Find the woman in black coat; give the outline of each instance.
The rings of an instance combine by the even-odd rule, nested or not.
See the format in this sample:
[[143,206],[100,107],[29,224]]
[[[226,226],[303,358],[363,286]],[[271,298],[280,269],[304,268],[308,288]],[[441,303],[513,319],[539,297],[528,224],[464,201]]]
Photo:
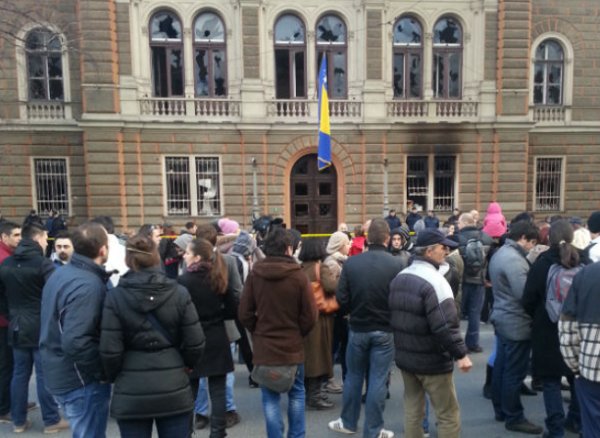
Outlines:
[[138,235],[128,240],[126,247],[126,263],[130,271],[120,278],[118,287],[108,292],[104,306],[100,342],[100,353],[105,372],[114,386],[110,415],[117,419],[122,437],[151,437],[154,421],[160,437],[187,437],[191,435],[191,416],[194,400],[190,386],[188,372],[201,358],[205,342],[204,334],[195,308],[187,291],[175,281],[167,278],[160,269],[160,260],[156,244],[145,236]]
[[196,307],[202,327],[206,336],[206,346],[204,355],[191,378],[192,389],[197,393],[199,377],[208,377],[209,389],[211,401],[210,438],[220,438],[226,436],[225,430],[226,422],[226,400],[225,396],[226,380],[226,374],[234,370],[230,347],[230,343],[225,329],[224,320],[235,318],[237,311],[238,301],[234,293],[228,286],[227,266],[222,256],[212,244],[204,239],[197,239],[189,244],[183,257],[187,266],[187,272],[179,278],[178,282],[187,288]]
[[[533,317],[532,330],[532,374],[542,379],[543,385],[544,400],[547,417],[545,421],[548,432],[548,437],[563,437],[565,427],[570,430],[578,430],[580,424],[579,409],[577,403],[577,398],[574,392],[574,376],[564,362],[559,348],[558,325],[550,320],[545,306],[547,290],[546,285],[548,273],[552,264],[559,264],[567,269],[579,266],[579,254],[576,248],[571,245],[573,238],[573,229],[567,220],[557,220],[551,224],[549,236],[550,248],[539,255],[529,271],[522,300],[523,305],[528,314]],[[570,384],[571,394],[571,401],[566,419],[562,403],[561,388],[561,376],[566,376]]]

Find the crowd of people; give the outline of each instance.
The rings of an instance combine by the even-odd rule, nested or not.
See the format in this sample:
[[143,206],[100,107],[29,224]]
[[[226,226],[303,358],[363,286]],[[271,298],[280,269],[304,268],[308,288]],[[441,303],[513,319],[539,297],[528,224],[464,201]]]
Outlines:
[[[401,432],[385,429],[383,413],[390,390],[390,373],[394,364],[400,370],[404,385],[404,437],[429,437],[429,409],[434,409],[438,438],[460,437],[461,415],[453,377],[454,366],[464,373],[472,369],[471,355],[484,353],[479,338],[481,320],[493,323],[496,339],[488,361],[483,395],[491,399],[490,412],[510,431],[561,438],[567,430],[588,438],[600,437],[600,296],[595,289],[600,273],[600,210],[587,219],[554,217],[538,221],[526,211],[507,222],[498,203],[491,202],[482,220],[477,211],[455,211],[443,224],[431,210],[423,218],[416,206],[404,217],[393,210],[384,218],[375,218],[353,228],[352,234],[345,223],[324,242],[287,228],[281,219],[264,216],[254,221],[252,230],[245,231],[229,217],[203,224],[188,223],[178,234],[171,224],[143,225],[133,236],[117,237],[111,217],[99,216],[69,231],[59,213],[53,211],[45,222],[33,211],[22,224],[0,220],[0,422],[12,423],[15,434],[24,432],[33,426],[26,414],[38,405],[28,400],[29,383],[35,366],[37,397],[46,434],[70,429],[74,438],[105,437],[108,417],[116,419],[122,437],[150,437],[155,426],[160,437],[190,437],[195,430],[207,428],[211,438],[225,437],[228,429],[241,421],[233,394],[236,352],[248,369],[248,385],[260,389],[267,438],[306,436],[305,411],[337,409],[329,394],[342,393],[339,417],[327,423],[330,430],[346,434],[358,433],[361,407],[364,402],[364,438],[391,438]],[[546,414],[545,427],[529,422],[519,397],[532,390],[523,383],[529,372],[533,388],[542,392]],[[561,392],[566,385],[572,394],[566,411]],[[341,382],[333,370],[340,363]],[[282,397],[286,397],[287,411],[282,409]],[[459,326],[466,319],[464,337]]]

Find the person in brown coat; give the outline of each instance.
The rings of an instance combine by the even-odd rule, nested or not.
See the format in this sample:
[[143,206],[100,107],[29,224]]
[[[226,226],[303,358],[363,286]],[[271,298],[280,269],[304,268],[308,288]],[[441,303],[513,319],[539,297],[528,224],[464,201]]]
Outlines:
[[299,259],[302,264],[302,268],[311,282],[313,292],[319,313],[319,317],[314,327],[305,339],[305,373],[306,401],[308,408],[320,410],[333,408],[334,404],[328,399],[326,391],[322,387],[323,383],[333,376],[333,357],[331,353],[331,347],[333,339],[334,314],[339,308],[334,292],[325,292],[321,282],[322,261],[326,253],[320,240],[314,239],[305,239],[302,243]]
[[[299,265],[292,257],[292,237],[288,230],[280,228],[271,231],[265,240],[263,248],[266,258],[256,263],[246,281],[239,308],[239,320],[251,333],[254,349],[254,365],[298,365],[294,383],[288,394],[288,414],[289,436],[300,437],[305,436],[305,421],[304,354],[303,339],[313,327],[318,317],[318,313],[310,281]],[[280,394],[261,386],[262,400],[268,438],[284,437],[284,425],[280,402]]]

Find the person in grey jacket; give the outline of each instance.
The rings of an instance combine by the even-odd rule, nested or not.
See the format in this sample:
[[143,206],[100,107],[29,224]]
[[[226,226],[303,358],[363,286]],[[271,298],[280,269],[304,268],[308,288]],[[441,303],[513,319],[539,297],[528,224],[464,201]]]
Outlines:
[[497,354],[493,369],[492,386],[492,398],[496,420],[504,422],[507,430],[531,434],[542,434],[543,428],[531,423],[525,418],[523,407],[520,400],[520,386],[527,373],[531,348],[531,318],[524,308],[521,301],[530,265],[526,257],[528,252],[536,244],[538,237],[538,229],[530,222],[521,221],[512,225],[505,243],[491,258],[489,269],[494,298],[494,303],[491,318],[497,337]]

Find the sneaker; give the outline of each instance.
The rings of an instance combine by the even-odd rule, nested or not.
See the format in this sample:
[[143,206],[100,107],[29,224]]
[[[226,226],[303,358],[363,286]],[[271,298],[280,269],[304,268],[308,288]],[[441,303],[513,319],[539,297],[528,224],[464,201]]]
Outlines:
[[23,433],[31,427],[32,423],[28,420],[26,420],[26,422],[22,425],[16,426],[18,425],[13,425],[13,432],[16,433]]
[[333,431],[346,434],[354,434],[357,432],[352,430],[344,428],[343,422],[341,418],[337,418],[339,419],[332,421],[328,423],[328,428]]
[[0,424],[5,424],[12,423],[12,418],[10,412],[4,415],[0,415]]
[[27,406],[27,411],[35,410],[38,406],[35,402],[29,402]]
[[209,418],[206,416],[199,414],[195,414],[195,430],[199,430],[203,429],[207,427],[209,423]]
[[327,382],[324,387],[325,391],[332,394],[339,394],[343,392],[343,388],[341,384],[336,383],[334,379],[332,378],[327,381]]
[[509,424],[505,424],[505,428],[508,430],[527,434],[538,435],[542,434],[544,430],[542,427],[534,424],[525,419],[521,422]]
[[54,434],[59,432],[65,430],[69,429],[69,423],[66,419],[61,419],[60,421],[53,425],[48,426],[44,427],[43,433],[46,434]]
[[306,402],[306,407],[311,410],[324,410],[333,408],[335,406],[334,403],[327,399],[321,398],[317,398],[315,399],[311,399]]
[[385,429],[381,429],[378,435],[377,434],[377,438],[393,438],[394,436],[394,432]]
[[535,390],[531,389],[524,383],[522,383],[520,387],[520,395],[527,396],[537,396],[537,392]]
[[230,411],[227,411],[225,415],[226,423],[226,428],[230,428],[240,423],[241,419],[240,415],[234,410]]
[[474,346],[472,347],[468,347],[468,352],[474,354],[483,352],[483,348],[480,346]]
[[259,386],[259,384],[257,382],[253,380],[251,376],[250,375],[248,379],[249,381],[249,387],[252,388],[258,388]]

